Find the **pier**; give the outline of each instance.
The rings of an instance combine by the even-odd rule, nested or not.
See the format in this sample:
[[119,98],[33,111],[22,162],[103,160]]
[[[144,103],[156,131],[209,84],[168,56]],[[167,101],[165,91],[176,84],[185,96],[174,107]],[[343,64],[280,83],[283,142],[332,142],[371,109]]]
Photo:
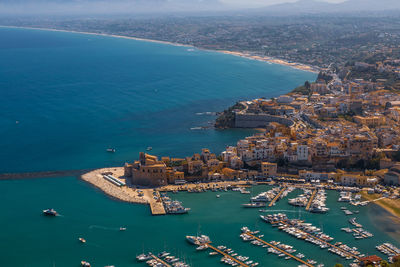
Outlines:
[[281,190],[274,198],[269,204],[268,207],[270,207],[274,205],[274,204],[279,198],[286,189],[288,187],[284,186]]
[[260,242],[281,252],[297,261],[309,267],[313,267],[314,266],[305,261],[283,250],[261,239],[248,232],[246,234],[250,236],[256,240]]
[[205,243],[207,244],[203,244],[205,245],[209,248],[228,258],[240,265],[241,266],[248,267],[250,266],[244,263],[232,256],[224,252],[213,246],[209,243]]
[[[149,201],[151,211],[152,215],[165,215],[166,213],[164,206],[159,193],[158,191],[148,190],[144,192],[144,193],[147,199],[152,199],[152,201]],[[158,197],[157,198],[157,200],[154,199],[154,196]],[[155,196],[154,194],[153,196],[153,192],[156,192]]]
[[317,189],[315,189],[312,194],[309,200],[305,209],[308,211],[310,208],[311,204],[315,197],[317,192]]
[[[313,238],[329,246],[330,247],[338,250],[345,254],[358,260],[360,260],[360,257],[352,253],[334,245],[324,240],[306,232],[296,227],[297,230],[301,232],[305,235],[309,237]],[[291,225],[284,221],[281,221],[279,222],[285,225],[291,227],[295,227]]]
[[164,261],[153,254],[151,254],[151,256],[153,259],[167,267],[172,267],[172,266]]

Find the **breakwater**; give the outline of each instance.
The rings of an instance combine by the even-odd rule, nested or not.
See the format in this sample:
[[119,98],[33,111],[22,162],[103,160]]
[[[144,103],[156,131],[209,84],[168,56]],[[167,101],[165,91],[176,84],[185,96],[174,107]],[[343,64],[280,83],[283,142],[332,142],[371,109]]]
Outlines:
[[68,176],[79,176],[83,174],[91,171],[95,169],[82,169],[80,170],[70,170],[48,171],[31,172],[15,173],[1,173],[0,176],[0,180],[6,180],[23,179],[44,178],[58,178]]

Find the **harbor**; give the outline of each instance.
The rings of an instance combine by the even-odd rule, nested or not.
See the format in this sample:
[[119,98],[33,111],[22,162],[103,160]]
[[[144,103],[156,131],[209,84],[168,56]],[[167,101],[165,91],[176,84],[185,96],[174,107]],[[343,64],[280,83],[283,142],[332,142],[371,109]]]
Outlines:
[[[340,241],[350,247],[357,247],[361,253],[375,254],[388,261],[390,256],[374,247],[388,242],[399,248],[399,243],[385,232],[373,224],[375,210],[369,211],[373,204],[356,208],[361,212],[354,215],[356,223],[361,224],[363,228],[375,235],[369,239],[355,239],[353,235],[345,232],[340,228],[347,227],[353,228],[348,218],[339,207],[345,205],[353,210],[351,204],[337,201],[341,190],[327,190],[326,206],[331,209],[323,215],[306,212],[303,207],[292,206],[286,201],[280,201],[262,213],[256,208],[242,208],[241,205],[249,201],[249,195],[223,188],[214,191],[210,189],[200,193],[190,193],[186,191],[175,193],[171,191],[166,194],[172,201],[178,201],[191,210],[185,216],[152,216],[147,206],[141,205],[122,204],[105,197],[102,192],[89,190],[87,184],[73,178],[64,180],[43,180],[49,185],[40,190],[33,181],[31,187],[45,196],[53,182],[59,187],[68,187],[68,184],[76,184],[72,195],[54,190],[59,196],[50,193],[52,201],[46,199],[42,202],[38,199],[33,199],[32,203],[24,203],[31,209],[36,210],[32,222],[37,221],[38,213],[47,208],[53,208],[62,216],[39,216],[39,220],[46,224],[49,229],[64,229],[73,222],[78,230],[72,234],[70,230],[67,237],[62,230],[58,230],[56,237],[63,240],[63,244],[76,254],[86,254],[70,262],[72,266],[83,259],[95,266],[113,265],[118,266],[130,266],[134,260],[134,266],[146,266],[145,262],[137,262],[132,253],[139,254],[143,251],[152,251],[155,256],[172,265],[158,256],[158,252],[167,251],[179,259],[186,259],[186,264],[193,266],[222,266],[220,259],[224,257],[219,252],[220,258],[209,254],[216,251],[210,248],[198,251],[182,239],[176,242],[176,237],[188,233],[205,232],[212,238],[211,246],[217,248],[221,244],[235,251],[231,255],[236,253],[248,258],[254,262],[258,262],[260,266],[296,266],[304,264],[292,258],[286,260],[287,255],[281,256],[272,251],[268,253],[268,248],[262,249],[262,245],[251,245],[238,237],[238,230],[245,225],[259,234],[252,234],[277,248],[276,241],[298,250],[291,254],[307,262],[306,258],[330,266],[333,261],[348,265],[352,261],[331,252],[329,248],[321,249],[319,245],[299,239],[260,220],[259,214],[276,214],[278,209],[289,218],[298,218],[314,226],[335,239],[330,243],[340,248],[336,242]],[[277,185],[254,185],[245,188],[254,195],[271,190]],[[102,206],[102,216],[92,218],[85,215],[93,209],[91,199],[95,199]],[[305,192],[301,187],[288,194],[288,200]],[[155,223],[162,234],[156,235],[151,239],[145,238],[154,231]],[[230,222],[222,232],[220,222],[225,220]],[[84,245],[76,240],[82,236],[88,241]],[[72,203],[72,210],[62,205],[66,201]],[[121,240],[127,240],[131,245],[127,247],[121,245]],[[129,256],[125,258],[115,251],[113,247]],[[144,193],[143,189],[136,189],[138,194]],[[126,227],[126,231],[119,230],[121,226]],[[107,183],[117,187],[100,176]],[[137,243],[130,240],[143,240]],[[69,242],[68,236],[74,236]],[[78,200],[75,195],[81,196]]]

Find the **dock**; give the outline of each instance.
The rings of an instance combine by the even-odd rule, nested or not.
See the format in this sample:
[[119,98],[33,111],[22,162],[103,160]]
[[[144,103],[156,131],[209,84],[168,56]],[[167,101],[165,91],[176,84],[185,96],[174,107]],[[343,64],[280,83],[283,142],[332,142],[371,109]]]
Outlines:
[[167,267],[172,267],[172,266],[164,261],[153,254],[151,254],[151,256],[153,259]]
[[309,200],[305,209],[308,211],[310,208],[311,204],[315,197],[317,192],[317,190],[315,189],[312,194]]
[[[339,250],[345,254],[358,260],[360,260],[360,257],[352,253],[334,245],[322,239],[317,237],[314,235],[308,233],[300,229],[296,228],[297,230],[301,232],[305,235],[313,238],[327,245],[332,248]],[[284,224],[287,226],[293,226],[284,221],[280,221],[280,223]]]
[[[150,199],[149,203],[152,215],[165,215],[166,213],[164,206],[159,193],[160,192],[156,191],[150,190],[152,191],[145,191],[144,193],[147,197],[147,199]],[[154,196],[156,196],[157,198],[157,200],[154,199]],[[156,192],[156,194],[154,195],[153,194],[152,192]]]
[[286,187],[283,187],[281,190],[274,198],[269,204],[268,207],[270,207],[274,205],[274,204],[279,198],[286,189]]
[[275,246],[259,238],[248,232],[246,234],[250,236],[256,240],[270,247],[274,248],[274,249],[279,251],[299,262],[309,267],[313,267],[314,266],[305,261],[283,250],[278,247]]
[[240,266],[249,267],[249,265],[248,265],[226,253],[213,246],[209,243],[205,243],[207,244],[203,244],[205,245],[209,248],[217,252],[225,257],[226,257],[232,260],[238,264]]

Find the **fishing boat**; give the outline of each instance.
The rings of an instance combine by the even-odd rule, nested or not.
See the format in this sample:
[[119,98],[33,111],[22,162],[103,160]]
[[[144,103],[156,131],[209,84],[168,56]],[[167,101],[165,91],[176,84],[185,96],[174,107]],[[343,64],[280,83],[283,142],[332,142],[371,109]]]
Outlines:
[[108,148],[107,147],[106,152],[115,153],[116,151],[116,149],[114,148]]
[[86,240],[84,238],[80,237],[77,239],[82,243],[86,243]]
[[89,262],[85,261],[81,261],[81,266],[84,267],[90,267],[91,265]]

